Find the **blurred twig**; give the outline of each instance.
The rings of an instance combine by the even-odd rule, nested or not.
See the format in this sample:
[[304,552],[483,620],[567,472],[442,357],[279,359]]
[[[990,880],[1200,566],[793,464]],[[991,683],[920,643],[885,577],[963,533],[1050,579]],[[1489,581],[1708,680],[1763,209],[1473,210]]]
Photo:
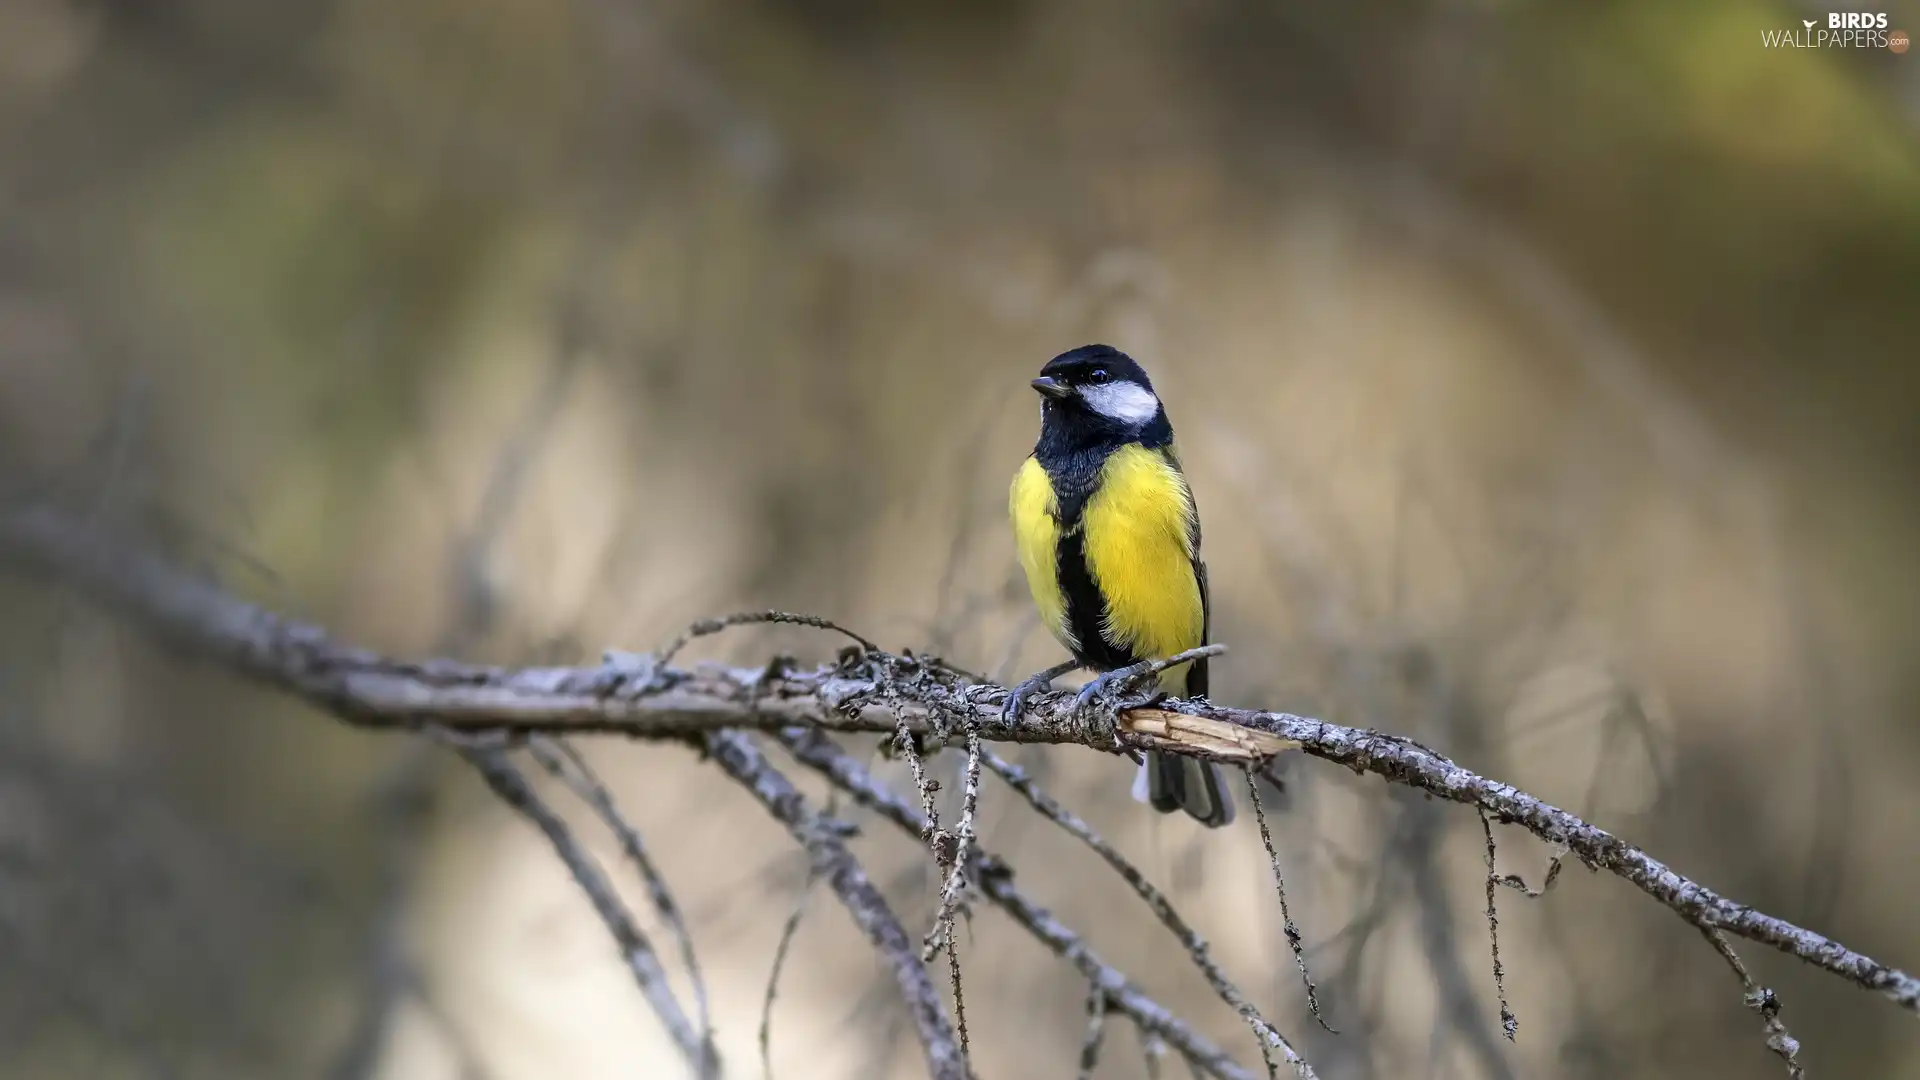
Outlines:
[[775,952],[767,982],[758,1032],[758,1039],[763,1071],[763,1080],[772,1080],[771,1022],[780,977],[818,876],[810,869],[793,908],[783,927]]
[[933,1080],[969,1080],[969,1072],[935,987],[899,919],[844,843],[845,827],[812,812],[797,789],[770,764],[744,733],[723,730],[707,735],[704,745],[714,761],[777,818],[809,853],[813,871],[832,889],[858,926],[889,963],[901,993],[911,1011]]
[[[416,857],[427,836],[433,779],[426,743],[415,743],[400,756],[376,791],[382,817],[381,906],[372,937],[369,986],[359,1019],[328,1073],[335,1080],[367,1080],[382,1066],[396,1011],[409,992],[418,998],[424,985],[416,960],[405,953],[402,928],[419,861]],[[532,464],[559,419],[569,390],[585,354],[572,327],[579,320],[562,310],[559,355],[521,421],[496,452],[472,522],[452,540],[449,562],[453,608],[436,650],[445,655],[464,655],[493,631],[502,607],[501,591],[488,564],[518,505]],[[696,994],[702,994],[702,1026],[706,1026],[704,996],[694,971]]]
[[1109,1006],[1105,990],[1097,982],[1090,985],[1087,1003],[1087,1024],[1078,1059],[1077,1077],[1081,1080],[1092,1080],[1104,1035],[1105,1021]]
[[677,942],[691,985],[704,1049],[699,1059],[703,1069],[703,1080],[717,1078],[719,1065],[706,985],[687,924],[664,876],[647,850],[637,829],[621,814],[608,789],[578,752],[563,740],[536,738],[529,740],[528,749],[541,766],[589,806],[615,836],[625,856],[640,875],[653,906]]
[[557,813],[540,798],[532,785],[501,749],[466,747],[461,753],[501,799],[542,830],[621,948],[622,955],[641,990],[698,1077],[718,1076],[718,1066],[710,1041],[693,1026],[675,998],[656,952],[602,873]]

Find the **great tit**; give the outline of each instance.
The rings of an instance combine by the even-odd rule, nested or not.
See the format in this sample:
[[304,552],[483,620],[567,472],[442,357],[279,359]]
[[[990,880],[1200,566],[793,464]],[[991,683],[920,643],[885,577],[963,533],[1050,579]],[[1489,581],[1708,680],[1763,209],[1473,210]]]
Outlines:
[[[1042,398],[1040,435],[1032,453],[1017,472],[1010,491],[1010,515],[1020,562],[1043,622],[1074,660],[1042,672],[1018,686],[1005,703],[1011,717],[1026,698],[1076,666],[1105,674],[1149,659],[1162,659],[1208,642],[1209,598],[1196,505],[1175,451],[1171,425],[1146,373],[1136,361],[1111,346],[1094,344],[1067,351],[1049,361],[1031,385]],[[1233,807],[1213,764],[1188,757],[1148,753],[1143,768],[1147,801],[1163,813],[1183,810],[1207,826],[1223,826],[1233,819]],[[1160,690],[1191,698],[1207,693],[1208,661],[1202,659],[1164,671]],[[1102,685],[1097,678],[1082,694],[1082,702]]]

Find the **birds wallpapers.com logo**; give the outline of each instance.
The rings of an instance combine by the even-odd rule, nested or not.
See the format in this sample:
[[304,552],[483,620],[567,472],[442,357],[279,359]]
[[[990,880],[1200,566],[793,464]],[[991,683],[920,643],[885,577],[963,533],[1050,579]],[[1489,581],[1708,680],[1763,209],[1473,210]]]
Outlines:
[[1905,54],[1911,46],[1911,36],[1904,30],[1889,27],[1888,16],[1883,12],[1829,12],[1824,19],[1802,19],[1800,29],[1762,30],[1762,43],[1764,48],[1883,48],[1895,54]]

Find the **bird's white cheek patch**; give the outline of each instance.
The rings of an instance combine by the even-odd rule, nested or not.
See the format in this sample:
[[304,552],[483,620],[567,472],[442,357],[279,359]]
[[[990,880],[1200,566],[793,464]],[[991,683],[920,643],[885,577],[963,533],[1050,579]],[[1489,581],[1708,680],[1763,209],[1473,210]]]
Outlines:
[[1127,424],[1143,424],[1153,419],[1160,405],[1152,392],[1135,382],[1128,381],[1083,387],[1079,392],[1089,408],[1100,414]]

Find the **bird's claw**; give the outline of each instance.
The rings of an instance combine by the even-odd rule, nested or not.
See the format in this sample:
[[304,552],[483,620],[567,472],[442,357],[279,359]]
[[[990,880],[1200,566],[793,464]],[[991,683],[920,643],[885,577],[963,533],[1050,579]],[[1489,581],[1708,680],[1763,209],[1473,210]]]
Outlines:
[[1084,684],[1076,696],[1073,706],[1074,713],[1084,716],[1110,738],[1115,750],[1124,750],[1117,723],[1120,702],[1109,699],[1116,687],[1123,687],[1132,674],[1124,669],[1098,675]]
[[1051,689],[1052,677],[1043,671],[1027,679],[1013,687],[1008,693],[1002,708],[1002,719],[1010,725],[1018,721],[1028,701],[1033,695]]
[[1123,685],[1132,673],[1126,669],[1103,673],[1089,680],[1079,690],[1074,703],[1074,710],[1078,712],[1085,711],[1092,707],[1096,701],[1105,704],[1111,692],[1115,687]]

